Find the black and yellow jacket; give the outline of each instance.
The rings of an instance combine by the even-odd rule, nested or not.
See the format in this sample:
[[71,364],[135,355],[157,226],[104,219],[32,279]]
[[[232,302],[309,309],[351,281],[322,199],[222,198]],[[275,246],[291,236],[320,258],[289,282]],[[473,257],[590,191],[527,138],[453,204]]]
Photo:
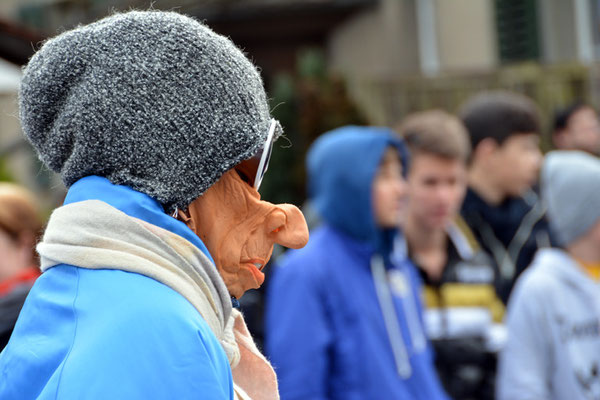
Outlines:
[[[436,366],[441,379],[449,395],[455,399],[480,399],[493,398],[496,356],[503,329],[501,324],[504,312],[504,306],[497,293],[498,270],[491,257],[481,249],[468,227],[461,218],[457,218],[447,229],[448,239],[447,260],[440,279],[436,281],[430,279],[422,268],[418,268],[423,281],[423,300],[425,308],[425,323],[428,335],[436,352]],[[419,267],[418,261],[412,257],[415,264]]]

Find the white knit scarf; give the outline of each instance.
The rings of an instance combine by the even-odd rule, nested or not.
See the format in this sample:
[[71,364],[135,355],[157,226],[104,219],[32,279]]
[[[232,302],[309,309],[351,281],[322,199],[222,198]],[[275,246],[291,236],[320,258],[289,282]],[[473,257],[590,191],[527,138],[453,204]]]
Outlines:
[[105,203],[97,200],[88,200],[67,205],[56,209],[51,216],[42,241],[37,247],[41,260],[42,272],[58,264],[67,264],[90,269],[113,269],[136,273],[150,277],[168,286],[186,298],[204,318],[224,349],[232,369],[236,395],[242,399],[278,399],[277,381],[272,368],[256,347],[239,312],[232,308],[230,296],[223,281],[214,265],[197,247],[182,237],[164,229],[128,215]]

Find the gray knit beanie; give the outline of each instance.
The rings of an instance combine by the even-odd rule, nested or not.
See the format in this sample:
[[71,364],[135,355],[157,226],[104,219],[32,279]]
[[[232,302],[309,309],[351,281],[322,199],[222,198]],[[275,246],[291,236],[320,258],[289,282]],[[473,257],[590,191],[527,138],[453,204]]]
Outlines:
[[[217,181],[224,172],[253,155],[264,145],[270,125],[270,114],[261,78],[256,68],[231,41],[193,19],[174,12],[136,11],[111,16],[94,23],[68,31],[46,42],[25,67],[19,96],[21,120],[24,132],[37,151],[40,158],[50,169],[60,173],[67,187],[88,174],[106,177],[115,184],[127,185],[156,199],[170,211],[176,206],[184,208]],[[277,125],[276,137],[282,128]]]
[[600,220],[600,159],[580,151],[553,151],[546,155],[542,170],[541,181],[542,196],[546,204],[550,224],[561,245],[568,245],[589,231]]

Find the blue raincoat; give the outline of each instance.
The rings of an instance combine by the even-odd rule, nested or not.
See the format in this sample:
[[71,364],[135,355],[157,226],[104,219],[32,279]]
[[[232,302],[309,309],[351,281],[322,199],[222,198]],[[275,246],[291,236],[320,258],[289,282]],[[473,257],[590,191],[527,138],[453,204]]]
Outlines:
[[[8,345],[0,355],[0,400],[20,399],[233,399],[233,386],[231,372],[225,352],[201,315],[184,297],[165,285],[143,275],[116,270],[93,270],[63,264],[47,269],[36,282],[28,296]],[[117,186],[100,177],[85,177],[71,186],[64,204],[93,199],[101,200],[128,214],[180,235],[195,245],[210,258],[207,249],[197,236],[184,224],[165,214],[162,206],[150,197],[124,186]]]
[[400,251],[393,252],[393,243],[399,243],[396,230],[382,230],[375,225],[371,197],[371,186],[383,155],[388,147],[397,148],[406,171],[408,157],[401,142],[388,130],[383,128],[345,127],[321,136],[311,148],[307,159],[310,201],[322,220],[322,225],[311,232],[309,243],[305,248],[287,253],[274,271],[268,290],[266,321],[266,351],[277,372],[282,400],[309,399],[421,399],[433,400],[446,398],[435,373],[431,349],[424,335],[418,276],[413,266]]

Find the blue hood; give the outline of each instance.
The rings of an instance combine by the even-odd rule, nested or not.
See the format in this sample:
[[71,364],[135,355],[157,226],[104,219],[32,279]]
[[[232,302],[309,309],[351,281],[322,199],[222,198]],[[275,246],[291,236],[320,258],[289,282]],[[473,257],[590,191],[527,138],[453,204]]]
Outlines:
[[323,134],[312,145],[307,156],[308,186],[309,196],[313,206],[324,222],[360,241],[368,242],[376,248],[380,246],[382,231],[375,223],[370,189],[381,160],[386,149],[391,146],[397,148],[403,167],[403,173],[406,174],[408,167],[408,153],[402,141],[394,132],[387,128],[347,126]]

